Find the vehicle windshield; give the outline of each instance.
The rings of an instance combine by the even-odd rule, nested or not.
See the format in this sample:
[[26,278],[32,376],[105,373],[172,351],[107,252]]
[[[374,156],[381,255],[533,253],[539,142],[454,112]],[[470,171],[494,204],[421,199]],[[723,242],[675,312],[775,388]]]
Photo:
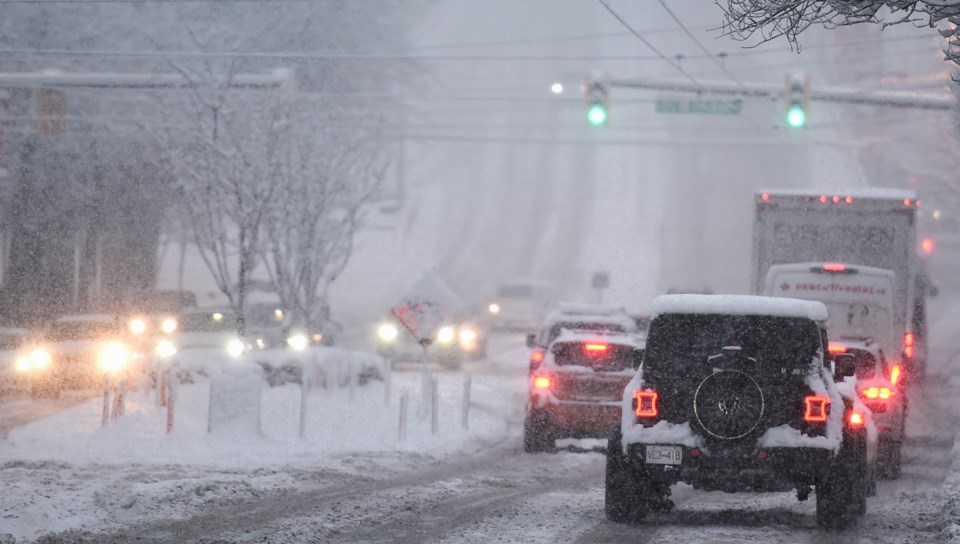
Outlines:
[[0,350],[12,350],[20,348],[25,344],[26,340],[23,335],[15,334],[0,334]]
[[46,339],[52,341],[92,340],[117,335],[121,330],[120,323],[100,321],[65,321],[52,324],[46,333]]
[[634,347],[627,345],[598,341],[592,342],[555,342],[550,350],[554,355],[555,363],[560,366],[580,366],[589,367],[598,371],[621,371],[632,367]]
[[558,338],[559,338],[563,331],[578,332],[609,333],[623,333],[627,332],[626,328],[621,325],[613,323],[594,322],[587,320],[581,321],[566,321],[553,324],[548,330],[545,338],[541,339],[544,346],[548,345]]
[[831,337],[864,338],[872,338],[881,342],[888,342],[890,333],[893,329],[892,317],[888,309],[881,306],[858,303],[831,303],[827,305],[829,316],[827,324]]
[[232,313],[216,311],[207,313],[193,313],[181,314],[178,318],[178,327],[181,332],[229,332],[234,330],[235,324],[235,318]]

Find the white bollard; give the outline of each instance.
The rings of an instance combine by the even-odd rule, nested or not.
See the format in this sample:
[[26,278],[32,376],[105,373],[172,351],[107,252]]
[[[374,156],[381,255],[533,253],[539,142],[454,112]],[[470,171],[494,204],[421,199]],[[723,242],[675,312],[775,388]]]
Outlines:
[[109,376],[105,376],[104,381],[103,399],[102,416],[102,426],[105,427],[108,425],[110,417],[110,409],[111,401],[110,403],[111,384]]
[[408,395],[405,393],[400,396],[399,415],[398,438],[400,442],[406,441],[407,428]]
[[174,422],[175,387],[172,377],[173,369],[169,367],[166,373],[165,371],[167,387],[166,402],[167,411],[166,418],[166,433],[168,434],[172,433]]
[[351,359],[347,363],[348,380],[349,394],[349,402],[353,402],[355,398],[355,390],[356,374],[353,362]]
[[433,378],[431,382],[431,434],[434,435],[438,434],[439,426],[438,418],[439,406],[438,383],[438,379]]
[[390,406],[391,396],[391,391],[392,365],[390,360],[386,358],[383,358],[383,372],[384,394],[384,403],[386,406]]
[[464,379],[462,401],[462,428],[465,430],[469,430],[470,397],[472,381],[471,375],[467,374]]
[[307,407],[307,395],[309,387],[309,377],[306,371],[302,375],[300,407],[299,438],[303,439],[305,435]]

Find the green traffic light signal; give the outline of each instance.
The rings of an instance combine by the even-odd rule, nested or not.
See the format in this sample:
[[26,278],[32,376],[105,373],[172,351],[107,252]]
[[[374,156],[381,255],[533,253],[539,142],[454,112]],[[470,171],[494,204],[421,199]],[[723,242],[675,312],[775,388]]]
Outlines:
[[589,109],[587,115],[588,121],[595,126],[600,126],[605,124],[607,119],[607,111],[603,104],[592,104]]
[[787,112],[786,119],[788,125],[792,128],[801,128],[805,127],[807,121],[806,117],[806,113],[803,107],[799,105],[792,105]]

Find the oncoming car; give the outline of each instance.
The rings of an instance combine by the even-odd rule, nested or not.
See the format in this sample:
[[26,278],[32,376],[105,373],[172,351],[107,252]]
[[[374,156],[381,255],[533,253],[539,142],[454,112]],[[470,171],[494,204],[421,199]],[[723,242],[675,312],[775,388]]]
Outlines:
[[378,323],[375,332],[376,349],[379,355],[394,362],[408,362],[423,361],[440,364],[449,368],[458,368],[464,359],[479,359],[486,356],[487,336],[482,328],[472,322],[451,319],[441,325],[433,332],[426,350],[399,321],[392,317]]
[[117,316],[97,314],[62,316],[54,321],[44,330],[42,343],[19,360],[18,369],[29,383],[32,396],[59,396],[64,389],[76,389],[102,387],[106,378],[121,379],[140,369],[134,366],[140,358],[138,353],[129,346],[122,321]]
[[542,362],[532,372],[529,382],[529,394],[524,429],[524,450],[529,453],[553,450],[558,438],[604,438],[608,435],[610,426],[619,419],[622,394],[625,386],[635,374],[633,363],[638,345],[634,337],[620,334],[605,335],[596,333],[564,331],[547,349]]
[[653,315],[642,365],[624,393],[621,422],[613,427],[608,445],[605,485],[605,512],[612,521],[638,521],[650,512],[672,508],[669,497],[673,483],[684,482],[698,489],[731,492],[796,490],[798,499],[806,500],[815,487],[817,524],[827,527],[848,527],[866,512],[866,496],[874,491],[877,432],[870,412],[845,380],[855,372],[851,360],[829,360],[825,323],[828,314],[823,303],[770,297],[710,295],[663,295],[654,300]]

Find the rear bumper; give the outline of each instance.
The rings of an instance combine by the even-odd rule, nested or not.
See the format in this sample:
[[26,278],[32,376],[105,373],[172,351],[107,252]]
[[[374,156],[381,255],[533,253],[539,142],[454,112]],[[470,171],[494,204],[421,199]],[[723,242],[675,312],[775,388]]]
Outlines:
[[752,491],[784,491],[793,488],[798,484],[814,485],[830,466],[833,456],[831,450],[816,448],[771,448],[740,455],[717,456],[708,454],[703,450],[686,446],[679,446],[682,450],[681,463],[674,465],[646,464],[645,457],[647,444],[635,444],[628,445],[628,456],[631,464],[644,467],[661,478],[673,482],[682,481],[699,489],[731,492]]
[[590,438],[607,438],[612,426],[620,420],[622,407],[620,401],[606,402],[600,402],[552,401],[541,406],[531,403],[531,409],[544,415],[553,434],[559,437]]

